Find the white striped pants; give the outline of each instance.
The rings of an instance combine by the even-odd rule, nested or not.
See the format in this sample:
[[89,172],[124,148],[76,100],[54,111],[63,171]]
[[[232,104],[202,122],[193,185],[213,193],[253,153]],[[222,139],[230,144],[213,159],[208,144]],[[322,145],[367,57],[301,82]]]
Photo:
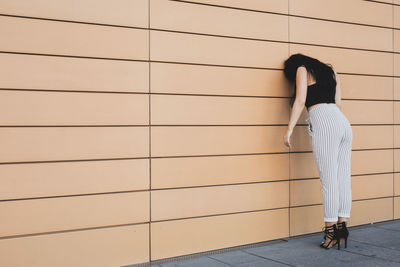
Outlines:
[[312,108],[309,112],[309,116],[306,120],[308,127],[307,131],[311,139],[313,154],[319,173],[322,189],[322,194],[324,217],[324,222],[336,222],[339,217],[350,217],[352,201],[351,182],[351,155],[353,134],[351,126],[348,120],[335,103],[322,103]]

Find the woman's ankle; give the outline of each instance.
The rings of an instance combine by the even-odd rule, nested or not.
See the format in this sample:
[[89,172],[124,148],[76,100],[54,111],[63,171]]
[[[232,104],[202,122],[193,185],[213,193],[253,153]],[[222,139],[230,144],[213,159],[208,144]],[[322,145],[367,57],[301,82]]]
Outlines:
[[325,222],[325,226],[331,226],[335,224],[337,224],[337,222]]

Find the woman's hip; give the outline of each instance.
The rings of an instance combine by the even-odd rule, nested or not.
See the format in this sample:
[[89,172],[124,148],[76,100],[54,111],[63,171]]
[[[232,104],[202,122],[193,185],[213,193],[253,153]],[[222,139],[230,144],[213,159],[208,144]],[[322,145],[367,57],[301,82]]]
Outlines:
[[306,121],[308,125],[308,131],[312,136],[316,132],[332,132],[332,133],[340,131],[343,128],[347,128],[351,127],[349,121],[339,108],[334,104],[329,103],[325,103],[316,106],[310,110],[309,115]]

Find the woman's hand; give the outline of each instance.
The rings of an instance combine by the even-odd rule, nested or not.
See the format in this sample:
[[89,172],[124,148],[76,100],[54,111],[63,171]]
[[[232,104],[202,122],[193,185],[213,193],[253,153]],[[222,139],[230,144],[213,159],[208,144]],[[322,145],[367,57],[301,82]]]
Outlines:
[[284,144],[290,148],[291,150],[292,146],[291,143],[290,138],[292,134],[293,130],[289,129],[288,129],[284,137]]

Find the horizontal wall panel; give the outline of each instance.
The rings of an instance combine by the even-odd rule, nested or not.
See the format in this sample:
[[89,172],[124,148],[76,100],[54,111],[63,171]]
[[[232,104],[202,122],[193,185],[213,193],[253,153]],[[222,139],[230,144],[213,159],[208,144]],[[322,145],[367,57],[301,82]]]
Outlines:
[[341,0],[331,1],[309,0],[289,0],[289,13],[291,14],[317,18],[359,23],[383,26],[392,27],[393,23],[393,19],[392,6],[390,5],[379,4],[367,1],[355,1]]
[[[351,178],[352,198],[353,200],[393,196],[393,174],[380,174],[378,175],[352,176]],[[317,204],[322,204],[321,182],[320,179],[309,179],[305,180],[298,180],[290,181],[290,206],[297,206]]]
[[353,134],[353,138],[352,149],[368,149],[393,148],[393,125],[373,125],[375,126],[364,125],[358,126],[353,124],[352,128]]
[[304,121],[306,117],[307,116],[300,116],[300,117],[297,123],[298,123],[294,129],[291,138],[291,143],[292,147],[290,151],[292,152],[305,151],[311,151],[312,149],[311,141],[311,137],[308,132],[307,126],[301,125],[299,124],[305,124],[306,122]]
[[95,266],[100,267],[119,266],[144,262],[149,261],[149,239],[148,235],[149,229],[149,224],[137,225],[78,231],[45,235],[32,236],[20,238],[4,239],[0,239],[0,255],[2,266],[51,266],[68,267],[72,266],[79,267]]
[[400,196],[400,173],[394,173],[394,195],[396,196]]
[[[316,58],[325,63],[332,64],[335,70],[339,73],[371,74],[374,75],[393,75],[393,54],[384,52],[367,51],[326,47],[308,45],[290,44],[290,54],[301,53]],[[399,57],[399,74],[400,72],[400,55]],[[370,63],[374,61],[374,65]]]
[[398,77],[400,77],[400,54],[394,54],[394,75]]
[[136,190],[144,190],[149,189],[149,159],[138,159],[134,160],[85,161],[75,162],[58,162],[46,163],[24,164],[0,164],[0,173],[2,173],[0,192],[0,200],[9,199],[55,196],[109,192]]
[[53,92],[0,90],[0,113],[9,115],[0,117],[0,125],[147,125],[149,122],[149,96],[145,94],[123,94],[101,93]]
[[287,181],[284,182],[275,182],[235,185],[193,188],[180,189],[158,190],[152,192],[151,197],[151,217],[152,221],[173,219],[220,214],[268,209],[283,208],[289,206],[289,185]]
[[[319,20],[297,17],[289,16],[290,30],[290,41],[294,42],[343,47],[359,48],[376,50],[391,51],[393,50],[393,32],[391,29],[374,27],[343,23]],[[310,31],[314,37],[310,39]]]
[[394,148],[400,148],[400,125],[394,125]]
[[[393,125],[353,125],[351,126],[353,134],[352,149],[369,149],[392,148],[393,146]],[[302,151],[312,151],[311,138],[307,131],[307,126],[296,125],[294,132],[291,139],[293,147],[291,151],[297,152]],[[298,123],[302,123],[302,119],[299,119]]]
[[342,100],[342,110],[352,125],[353,124],[393,124],[393,101],[374,101],[364,100],[360,101],[354,100]]
[[392,103],[394,103],[394,124],[400,124],[400,101],[396,101]]
[[269,155],[249,155],[206,157],[167,158],[155,158],[151,159],[152,175],[152,180],[151,185],[152,189],[163,188],[170,188],[196,186],[229,184],[259,182],[282,180],[288,179],[289,175],[289,154],[271,154]]
[[400,197],[395,197],[394,200],[394,219],[400,219]]
[[[380,199],[376,199],[357,201],[353,201],[352,205],[350,218],[348,222],[348,226],[352,226],[377,222],[391,220],[393,219],[393,198],[382,198]],[[323,215],[323,204],[319,205],[316,205],[301,207],[290,208],[290,236],[294,236],[299,235],[320,232],[323,224],[324,224]]]
[[265,1],[263,0],[249,0],[245,1],[237,0],[192,0],[191,2],[216,5],[226,7],[230,7],[237,8],[254,10],[272,12],[277,12],[287,14],[288,10],[288,1],[274,0]]
[[[393,125],[353,125],[351,126],[353,133],[353,139],[352,148],[355,149],[388,148],[393,148]],[[298,123],[293,132],[292,139],[291,138],[293,147],[292,151],[296,152],[299,151],[312,151],[311,138],[307,131],[307,126],[299,125],[304,123],[304,119],[309,115],[305,115],[299,117]],[[354,113],[347,112],[342,109],[342,113],[349,113],[344,115],[350,120],[351,114]],[[347,103],[347,100],[342,101]],[[393,102],[388,102],[389,105]]]
[[151,95],[151,123],[164,125],[168,124],[177,125],[202,125],[209,124],[213,125],[246,124],[288,124],[289,110],[290,105],[288,99],[270,98],[229,97],[211,96],[189,96],[167,95]]
[[296,206],[316,204],[321,204],[322,202],[321,187],[321,183],[320,179],[309,179],[305,180],[298,180],[290,181],[290,207]]
[[[231,38],[169,32],[157,31],[150,31],[151,42],[150,47],[150,59],[154,61],[163,61],[222,65],[252,67],[279,68],[283,68],[283,61],[288,55],[288,44],[264,41]],[[238,51],[248,51],[245,53],[238,53]]]
[[207,251],[254,243],[286,237],[289,235],[288,214],[288,209],[276,209],[278,210],[263,211],[216,216],[181,220],[151,223],[151,260],[155,260],[194,253]]
[[394,172],[400,172],[400,149],[394,149]]
[[118,158],[127,157],[147,157],[149,154],[149,127],[37,127],[39,128],[31,127],[27,128],[20,127],[16,128],[0,128],[0,162],[15,162],[34,161],[57,160],[100,159]]
[[[341,95],[342,99],[367,99],[376,100],[380,99],[385,100],[393,100],[393,77],[366,76],[358,75],[348,75],[340,74],[339,79],[341,90]],[[379,90],[376,89],[379,88]]]
[[151,0],[151,28],[190,32],[230,36],[252,38],[273,40],[288,41],[288,19],[286,15],[280,15],[262,12],[256,12],[240,9],[224,8],[207,5],[182,3],[178,1],[158,0]]
[[383,221],[392,220],[393,218],[393,200],[392,196],[387,198],[375,199],[368,200],[358,201],[353,202],[352,207],[352,213],[351,218],[348,225],[350,226],[371,223]]
[[289,166],[290,170],[290,179],[312,178],[319,177],[318,169],[314,159],[313,153],[312,152],[309,152],[305,153],[290,153],[290,162]]
[[108,91],[127,92],[149,92],[149,67],[147,62],[126,61],[95,59],[78,58],[68,57],[55,57],[33,55],[11,54],[4,54],[0,53],[0,60],[3,64],[0,65],[0,71],[3,75],[0,81],[0,88],[31,89],[60,90]]
[[[287,97],[293,94],[289,89],[290,85],[284,75],[282,70],[253,69],[249,68],[237,68],[217,66],[209,66],[182,64],[162,63],[150,62],[151,72],[151,93],[198,94],[227,95],[258,96],[270,96]],[[170,77],[179,77],[174,80]]]
[[393,172],[393,149],[385,149],[383,150],[372,150],[352,151],[351,165],[352,175],[361,174],[368,174],[388,172]]
[[52,0],[35,0],[31,1],[17,0],[12,1],[0,0],[0,11],[2,14],[26,16],[66,20],[89,22],[120,25],[144,27],[148,27],[148,0],[137,0],[133,1],[127,0],[119,0],[110,2],[106,0],[74,0],[64,1],[60,0],[56,1]]
[[4,201],[0,202],[0,212],[3,216],[0,222],[0,237],[27,234],[69,230],[85,228],[127,224],[132,223],[140,223],[149,221],[149,212],[150,208],[149,197],[149,192],[135,192],[133,193],[105,194],[99,195],[36,199],[30,200]]
[[265,153],[284,152],[288,152],[288,149],[283,142],[277,142],[277,140],[281,140],[285,133],[287,126],[213,126],[211,127],[186,126],[182,127],[152,127],[151,134],[151,157],[164,156],[206,155],[225,154]]
[[2,51],[14,52],[37,53],[63,55],[96,57],[147,60],[148,60],[149,41],[148,30],[84,24],[23,18],[0,16],[0,24],[5,25],[0,29],[0,33],[2,40],[0,47]]
[[394,78],[394,100],[400,100],[400,78]]
[[394,16],[394,28],[400,29],[400,3],[397,3],[397,5],[393,6]]
[[[385,149],[383,150],[368,150],[352,151],[351,156],[351,171],[352,175],[367,174],[381,173],[388,172],[393,172],[393,149]],[[318,170],[312,152],[306,153],[290,153],[290,179],[311,178],[319,177]],[[375,159],[381,159],[378,161]],[[398,151],[400,152],[399,148]],[[400,165],[399,170],[400,172]],[[400,159],[400,153],[399,154]]]
[[394,40],[393,45],[394,43],[394,48],[393,48],[395,52],[400,52],[400,30],[393,30],[393,34]]
[[370,175],[360,176],[352,176],[352,196],[353,200],[373,198],[379,198],[393,196],[393,173],[387,174]]
[[322,232],[323,224],[324,226],[323,211],[323,205],[314,205],[310,206],[290,208],[290,236],[293,236],[318,232]]

